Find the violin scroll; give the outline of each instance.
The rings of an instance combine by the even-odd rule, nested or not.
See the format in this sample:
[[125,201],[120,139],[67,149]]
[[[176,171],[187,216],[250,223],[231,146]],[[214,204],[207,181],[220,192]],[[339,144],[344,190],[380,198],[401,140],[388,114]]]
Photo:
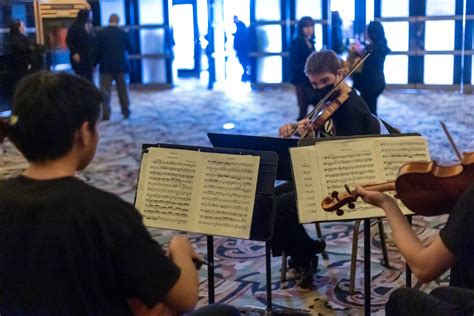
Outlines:
[[[337,216],[341,216],[345,213],[342,209],[343,206],[347,205],[349,209],[355,209],[355,203],[359,195],[354,191],[350,190],[349,186],[346,184],[344,187],[347,192],[340,193],[336,191],[332,192],[330,196],[326,196],[321,203],[321,206],[324,211],[331,212],[336,211]],[[382,192],[387,191],[391,191],[395,190],[395,182],[387,182],[382,184],[372,185],[367,185],[363,187],[369,190],[374,190]]]

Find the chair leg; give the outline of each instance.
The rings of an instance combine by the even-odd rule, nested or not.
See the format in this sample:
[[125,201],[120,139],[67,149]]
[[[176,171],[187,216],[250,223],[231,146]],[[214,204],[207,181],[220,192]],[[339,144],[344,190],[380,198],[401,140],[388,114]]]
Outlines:
[[316,222],[315,225],[316,230],[316,234],[318,238],[322,238],[322,233],[320,223]]
[[390,264],[387,251],[386,242],[385,236],[383,223],[383,219],[379,218],[381,219],[377,219],[380,237],[381,244],[383,256],[383,265],[388,268],[390,268]]
[[282,257],[281,264],[281,270],[280,281],[282,282],[286,282],[287,263],[287,257],[285,253],[286,252],[282,252],[282,254],[281,259]]
[[358,245],[358,237],[360,225],[362,221],[360,220],[356,220],[354,225],[353,234],[352,250],[351,259],[350,275],[349,292],[350,295],[353,295],[355,291],[355,278],[356,268]]

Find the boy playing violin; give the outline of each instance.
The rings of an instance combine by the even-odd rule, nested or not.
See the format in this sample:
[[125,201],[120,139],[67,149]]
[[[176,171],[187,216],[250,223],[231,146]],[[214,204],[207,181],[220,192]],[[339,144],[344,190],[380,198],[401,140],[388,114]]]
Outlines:
[[[349,96],[323,125],[315,132],[311,125],[308,127],[308,131],[305,137],[326,136],[351,136],[356,135],[379,134],[378,118],[373,117],[368,107],[362,98],[344,82],[343,82],[328,100],[330,102],[336,98],[341,91],[349,91]],[[311,84],[321,99],[338,83],[343,79],[343,72],[339,60],[333,51],[328,50],[324,50],[311,54],[306,61],[305,70],[306,75],[309,79]],[[306,118],[296,123],[285,124],[279,129],[280,137],[291,137],[294,130],[298,127],[298,133],[300,137],[310,121]]]
[[[95,188],[77,179],[74,174],[88,165],[95,154],[99,138],[98,123],[103,95],[88,81],[72,75],[41,72],[27,77],[16,90],[10,122],[0,121],[0,140],[7,136],[29,162],[27,169],[18,177],[0,181],[0,315],[133,315],[128,300],[133,299],[143,303],[149,308],[165,309],[181,312],[191,311],[195,307],[198,297],[198,275],[192,259],[200,258],[185,237],[176,237],[171,240],[167,255],[144,227],[141,217],[134,207],[113,195]],[[229,315],[227,306],[217,315]]]
[[[313,275],[316,269],[316,262],[315,255],[325,250],[325,242],[321,240],[313,240],[307,233],[303,225],[298,222],[295,193],[293,183],[286,183],[276,188],[275,192],[278,196],[276,204],[276,218],[272,246],[273,255],[279,255],[283,251],[290,256],[301,287],[311,287],[313,279]],[[287,124],[282,126],[279,131],[281,137],[291,137],[293,131],[297,128],[299,134],[303,135],[307,126],[309,125],[305,137],[346,136],[380,134],[380,127],[378,119],[372,115],[368,107],[360,96],[343,82],[335,94],[336,96],[343,88],[346,92],[350,90],[347,98],[324,124],[316,131],[306,118],[294,124]],[[322,99],[343,77],[340,62],[333,51],[327,50],[314,53],[306,60],[305,72],[314,88]]]
[[434,290],[429,295],[419,290],[407,288],[394,290],[386,306],[386,315],[474,315],[474,183],[472,183],[459,199],[451,213],[446,224],[432,243],[425,247],[414,232],[394,199],[384,193],[366,190],[361,186],[356,187],[356,192],[368,203],[381,208],[385,211],[389,223],[391,227],[394,240],[401,254],[406,260],[416,277],[423,282],[429,282],[437,278],[447,270],[451,268],[450,279],[450,287],[441,287]]

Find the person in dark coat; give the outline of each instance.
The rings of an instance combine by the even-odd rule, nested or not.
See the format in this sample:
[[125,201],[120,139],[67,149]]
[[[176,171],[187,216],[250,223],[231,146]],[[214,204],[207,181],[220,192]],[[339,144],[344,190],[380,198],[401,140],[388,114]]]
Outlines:
[[36,55],[38,51],[37,46],[27,38],[25,24],[20,20],[15,20],[10,25],[10,29],[8,43],[8,50],[10,54],[10,63],[9,68],[11,81],[8,96],[9,100],[13,96],[13,92],[18,82],[25,76],[39,69],[41,66],[39,59]]
[[382,93],[386,86],[384,74],[384,66],[385,58],[391,51],[388,46],[383,27],[381,23],[372,20],[367,27],[366,31],[369,44],[366,46],[365,51],[371,51],[371,54],[364,63],[361,71],[353,75],[353,87],[357,89],[373,114],[377,115],[377,98]]
[[131,44],[127,33],[118,27],[119,21],[119,16],[113,13],[109,19],[109,26],[104,29],[97,34],[95,45],[94,61],[94,65],[99,64],[100,80],[100,87],[105,92],[108,97],[102,106],[102,120],[109,120],[111,111],[110,103],[110,99],[112,82],[115,80],[123,117],[128,118],[130,114],[129,105],[129,96],[127,86],[126,77],[129,72],[128,54],[131,50]]
[[92,19],[92,12],[88,10],[83,9],[79,10],[76,20],[69,29],[66,40],[70,53],[71,66],[76,74],[92,82],[93,71],[92,60],[92,31],[90,27],[90,22]]
[[308,107],[310,100],[314,99],[314,91],[304,71],[305,64],[307,59],[315,50],[314,41],[315,41],[314,30],[314,20],[310,17],[307,16],[300,19],[297,27],[296,34],[291,43],[290,52],[290,73],[291,77],[290,82],[295,86],[296,92],[297,102],[299,109],[298,121],[302,119],[306,116]]
[[250,55],[249,34],[247,26],[243,22],[239,20],[237,16],[234,16],[233,19],[236,26],[236,32],[233,34],[234,38],[234,43],[233,47],[236,52],[237,57],[243,69],[242,81],[244,82],[250,80]]
[[332,47],[331,48],[336,54],[340,55],[344,53],[345,49],[343,41],[343,29],[342,31],[343,22],[338,11],[332,11],[331,14],[331,39],[332,37],[331,43]]

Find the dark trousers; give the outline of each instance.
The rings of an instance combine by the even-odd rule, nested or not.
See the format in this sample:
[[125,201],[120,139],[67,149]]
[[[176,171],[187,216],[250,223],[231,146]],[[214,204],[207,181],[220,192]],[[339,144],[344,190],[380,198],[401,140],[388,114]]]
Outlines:
[[111,111],[110,101],[111,97],[111,89],[113,81],[115,80],[120,103],[122,115],[126,118],[130,115],[129,104],[130,103],[129,98],[128,90],[126,80],[126,73],[121,73],[119,74],[100,74],[100,87],[102,91],[106,94],[107,100],[103,103],[102,110],[102,119],[110,119]]
[[310,86],[297,84],[295,87],[296,94],[298,107],[299,107],[299,114],[297,119],[298,121],[304,118],[307,114],[309,105],[315,105],[320,98],[318,94],[316,93],[315,89]]
[[75,74],[89,81],[89,82],[93,82],[93,67],[86,64],[80,63],[78,64],[71,60],[71,64]]
[[386,316],[406,315],[427,316],[443,316],[474,315],[474,291],[466,289],[454,287],[440,287],[435,289],[429,294],[423,292],[412,288],[401,288],[394,291],[390,296],[389,300],[386,305]]
[[314,246],[315,242],[307,233],[303,225],[299,223],[296,204],[296,198],[293,183],[287,182],[274,189],[277,196],[276,203],[276,214],[274,230],[272,240],[272,254],[275,256],[281,255],[283,250],[287,256],[291,256],[295,265],[299,267],[307,268],[311,260],[314,256]]
[[369,91],[361,92],[361,96],[364,100],[368,106],[372,114],[377,115],[377,100],[380,95],[383,91],[383,90],[379,91]]

